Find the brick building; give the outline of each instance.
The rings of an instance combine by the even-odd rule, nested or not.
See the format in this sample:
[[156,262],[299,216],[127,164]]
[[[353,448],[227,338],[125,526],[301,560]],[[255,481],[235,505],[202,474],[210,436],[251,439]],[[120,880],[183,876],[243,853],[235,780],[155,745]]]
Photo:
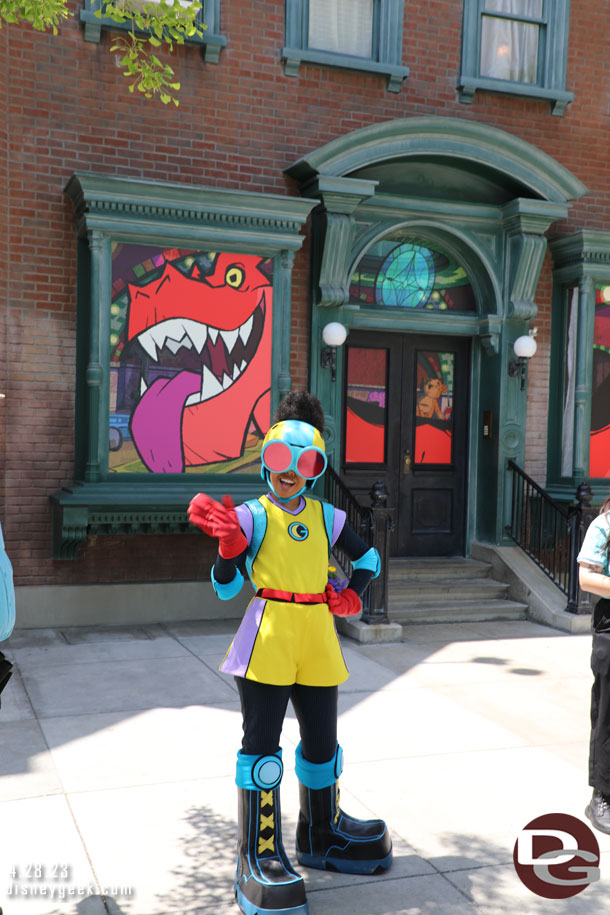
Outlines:
[[[374,481],[383,480],[398,520],[392,548],[396,555],[468,555],[472,542],[503,543],[508,499],[507,462],[512,459],[559,500],[570,501],[579,482],[590,478],[598,502],[610,472],[610,303],[610,236],[605,227],[610,185],[607,149],[610,64],[597,37],[607,25],[603,5],[591,0],[570,6],[568,0],[352,0],[207,0],[205,39],[179,48],[170,60],[182,85],[178,109],[130,93],[110,47],[111,25],[94,17],[96,0],[70,0],[71,16],[56,37],[6,25],[0,32],[0,58],[5,85],[0,132],[3,237],[1,449],[3,530],[14,568],[21,626],[196,616],[217,612],[207,598],[213,546],[185,524],[184,509],[196,490],[252,497],[261,491],[255,460],[274,405],[292,387],[313,389],[325,405],[331,463],[363,500]],[[350,333],[336,353],[336,379],[323,361],[323,327],[340,321]],[[512,343],[535,327],[537,348],[522,382]]]

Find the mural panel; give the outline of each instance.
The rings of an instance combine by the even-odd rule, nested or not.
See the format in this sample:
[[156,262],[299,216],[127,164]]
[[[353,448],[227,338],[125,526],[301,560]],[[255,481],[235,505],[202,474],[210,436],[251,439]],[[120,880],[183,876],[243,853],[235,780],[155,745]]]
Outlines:
[[610,286],[597,286],[596,291],[594,330],[592,387],[590,445],[590,460],[589,475],[594,478],[610,478]]
[[191,472],[256,472],[261,443],[270,423],[271,351],[273,262],[260,256],[114,243],[112,250],[112,279],[110,373],[109,470],[116,472],[186,473]]
[[453,422],[454,372],[455,354],[449,353],[426,351],[417,351],[416,368],[415,442],[414,459],[415,463],[451,464],[453,460],[452,453]]
[[386,349],[349,346],[347,350],[347,399],[345,445],[345,463],[383,463],[385,459],[387,375],[388,353]]

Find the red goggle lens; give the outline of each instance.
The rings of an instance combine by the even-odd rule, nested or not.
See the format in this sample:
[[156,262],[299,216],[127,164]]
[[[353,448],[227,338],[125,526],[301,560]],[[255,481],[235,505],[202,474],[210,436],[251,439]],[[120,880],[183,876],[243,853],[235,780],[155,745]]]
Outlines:
[[281,442],[271,442],[265,447],[263,458],[265,466],[272,472],[277,473],[283,472],[289,468],[292,462],[292,455],[290,449]]
[[317,476],[323,472],[325,465],[325,459],[322,453],[313,449],[307,449],[298,457],[297,464],[297,471],[300,476],[306,479],[311,479]]

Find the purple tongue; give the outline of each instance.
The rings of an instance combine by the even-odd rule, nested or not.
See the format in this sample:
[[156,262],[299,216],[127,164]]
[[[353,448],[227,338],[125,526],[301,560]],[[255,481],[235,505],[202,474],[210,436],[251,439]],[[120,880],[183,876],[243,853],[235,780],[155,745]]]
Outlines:
[[146,467],[153,472],[181,473],[184,469],[181,428],[184,405],[187,398],[201,389],[201,375],[183,370],[173,378],[157,378],[149,387],[138,403],[131,420],[131,433],[137,449]]

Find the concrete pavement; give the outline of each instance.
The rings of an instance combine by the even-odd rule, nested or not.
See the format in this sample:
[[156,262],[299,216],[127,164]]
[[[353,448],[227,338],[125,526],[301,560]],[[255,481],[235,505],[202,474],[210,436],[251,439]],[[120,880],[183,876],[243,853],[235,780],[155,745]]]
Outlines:
[[[233,681],[216,671],[237,622],[211,621],[123,628],[18,631],[1,647],[17,668],[3,695],[0,713],[0,903],[6,915],[236,915],[232,890],[236,820],[234,764],[241,733],[238,696]],[[596,833],[601,849],[601,880],[568,900],[548,900],[527,890],[516,876],[511,856],[517,835],[532,819],[546,813],[563,812],[581,818],[590,794],[587,782],[590,635],[565,634],[528,621],[406,626],[403,644],[362,645],[342,639],[351,677],[341,689],[339,732],[346,762],[341,784],[341,806],[355,816],[379,815],[386,819],[394,840],[394,865],[384,876],[354,877],[303,869],[312,915],[565,915],[610,914],[610,837]],[[285,846],[292,855],[298,793],[293,764],[299,729],[291,711],[282,735],[286,768],[282,791]]]

